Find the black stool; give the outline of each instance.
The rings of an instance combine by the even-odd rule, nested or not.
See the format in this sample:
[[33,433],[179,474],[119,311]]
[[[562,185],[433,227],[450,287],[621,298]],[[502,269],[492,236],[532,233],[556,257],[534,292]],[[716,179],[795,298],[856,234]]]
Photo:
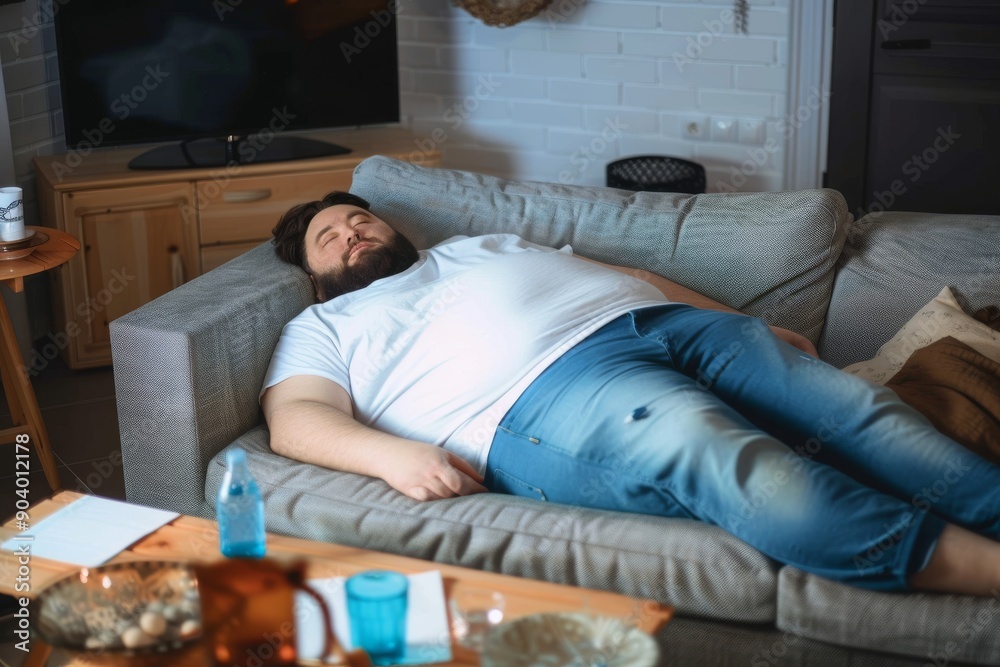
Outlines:
[[661,156],[647,155],[625,158],[609,163],[606,169],[606,183],[608,187],[637,191],[664,192],[675,192],[693,194],[705,193],[706,177],[704,166],[684,159]]

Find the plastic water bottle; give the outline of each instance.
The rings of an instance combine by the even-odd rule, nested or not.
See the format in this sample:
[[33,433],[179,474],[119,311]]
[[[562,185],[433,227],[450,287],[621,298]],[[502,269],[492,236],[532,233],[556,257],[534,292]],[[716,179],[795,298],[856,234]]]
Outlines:
[[248,468],[245,453],[242,449],[234,448],[226,452],[227,467],[219,492],[217,502],[217,517],[219,525],[220,545],[222,554],[228,557],[262,558],[265,554],[264,505],[260,491]]

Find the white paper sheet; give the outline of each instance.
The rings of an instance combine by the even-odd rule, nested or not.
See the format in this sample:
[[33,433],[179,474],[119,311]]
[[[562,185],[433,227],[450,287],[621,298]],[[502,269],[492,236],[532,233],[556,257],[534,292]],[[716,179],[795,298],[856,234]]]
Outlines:
[[[392,664],[413,665],[446,662],[452,659],[449,628],[442,579],[439,571],[431,571],[407,576],[409,581],[406,626],[406,650],[403,658],[394,660]],[[322,614],[317,603],[305,593],[298,592],[296,602],[296,626],[298,654],[306,659],[319,659],[323,646]],[[325,579],[315,579],[307,581],[326,601],[334,620],[334,631],[338,640],[346,650],[352,649],[344,588],[344,576]]]
[[103,564],[140,539],[177,517],[178,513],[165,511],[94,496],[84,496],[42,520],[0,545],[5,550],[15,551],[27,544],[32,557],[41,557],[85,567],[93,567]]

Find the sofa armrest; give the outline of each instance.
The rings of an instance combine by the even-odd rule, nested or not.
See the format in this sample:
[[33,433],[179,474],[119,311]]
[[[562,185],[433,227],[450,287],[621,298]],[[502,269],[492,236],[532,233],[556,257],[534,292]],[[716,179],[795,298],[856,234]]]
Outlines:
[[111,322],[110,334],[127,501],[195,515],[210,516],[214,513],[205,500],[206,467],[213,456],[261,420],[257,397],[272,353],[284,324],[314,301],[310,281],[302,271],[279,260],[269,242]]

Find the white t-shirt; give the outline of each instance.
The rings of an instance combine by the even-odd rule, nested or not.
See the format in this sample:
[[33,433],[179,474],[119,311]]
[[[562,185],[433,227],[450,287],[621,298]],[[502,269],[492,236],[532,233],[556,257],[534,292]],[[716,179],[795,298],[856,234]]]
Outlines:
[[531,381],[568,349],[611,320],[629,310],[667,303],[667,299],[648,282],[573,257],[570,246],[557,250],[531,243],[511,234],[477,236],[455,236],[420,254],[420,260],[401,273],[372,282],[370,286],[309,307],[285,325],[265,378],[263,390],[297,374],[319,376],[339,384],[352,398],[356,421],[399,436],[441,445],[466,459],[482,473],[497,424]]

